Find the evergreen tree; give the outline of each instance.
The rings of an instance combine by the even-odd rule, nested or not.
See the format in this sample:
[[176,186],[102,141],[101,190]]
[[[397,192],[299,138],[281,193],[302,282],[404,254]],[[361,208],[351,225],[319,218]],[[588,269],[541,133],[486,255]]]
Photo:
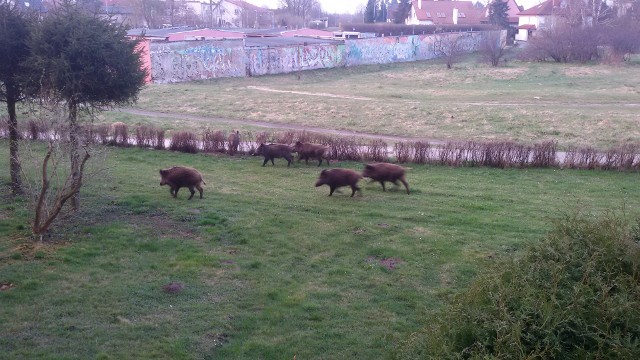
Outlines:
[[[31,45],[33,55],[28,64],[40,75],[38,83],[42,94],[66,107],[70,148],[72,184],[80,183],[81,176],[79,111],[100,111],[111,106],[128,104],[135,100],[144,83],[146,73],[141,67],[140,53],[136,50],[137,43],[127,39],[125,27],[86,11],[70,2],[66,2],[47,15],[39,26]],[[79,199],[76,194],[71,200],[74,209],[79,208]]]
[[501,28],[506,29],[509,27],[508,18],[508,14],[509,8],[508,4],[506,0],[493,0],[489,6],[489,19],[491,24],[498,26]]
[[30,55],[30,49],[28,43],[31,36],[31,30],[36,18],[35,13],[24,10],[15,3],[3,0],[0,4],[0,101],[7,103],[10,155],[10,187],[13,195],[22,193],[21,171],[18,142],[19,137],[16,110],[16,104],[25,98],[25,83],[28,73],[25,69],[26,60]]
[[368,0],[365,10],[364,21],[366,23],[371,23],[375,22],[376,16],[375,17],[376,9],[376,0]]
[[399,2],[393,18],[393,22],[397,24],[401,24],[405,22],[405,21],[409,16],[411,8],[411,0],[399,0]]

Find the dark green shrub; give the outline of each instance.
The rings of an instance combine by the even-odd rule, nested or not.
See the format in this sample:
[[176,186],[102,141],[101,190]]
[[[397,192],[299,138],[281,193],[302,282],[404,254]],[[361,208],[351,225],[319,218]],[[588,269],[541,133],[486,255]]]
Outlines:
[[529,248],[521,258],[501,261],[493,266],[473,283],[468,290],[455,297],[449,306],[432,320],[433,324],[419,332],[413,334],[398,347],[396,358],[403,359],[447,358],[552,359],[640,359],[640,259],[639,228],[613,216],[605,216],[602,220],[580,214],[563,218],[543,241]]

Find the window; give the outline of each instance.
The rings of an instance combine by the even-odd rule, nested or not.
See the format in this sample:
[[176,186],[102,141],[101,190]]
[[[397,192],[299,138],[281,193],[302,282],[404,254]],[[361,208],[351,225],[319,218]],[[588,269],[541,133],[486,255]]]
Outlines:
[[442,18],[446,17],[445,16],[445,13],[441,12],[437,12],[437,17]]
[[426,12],[426,16],[429,17],[431,17],[431,13],[430,12]]
[[458,17],[461,18],[465,18],[466,16],[463,12],[459,12]]

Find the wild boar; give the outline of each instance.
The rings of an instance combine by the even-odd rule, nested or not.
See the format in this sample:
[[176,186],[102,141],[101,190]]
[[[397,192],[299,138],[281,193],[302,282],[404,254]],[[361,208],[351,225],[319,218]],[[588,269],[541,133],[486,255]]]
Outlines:
[[405,169],[398,165],[387,163],[372,163],[365,166],[362,176],[371,179],[371,182],[378,181],[382,185],[383,191],[386,191],[385,186],[385,182],[388,181],[396,185],[398,180],[404,184],[407,194],[409,194],[409,187],[405,177]]
[[235,131],[230,134],[227,139],[229,152],[230,155],[234,155],[237,152],[240,141],[240,135],[239,131]]
[[168,185],[170,188],[170,192],[173,197],[176,198],[178,191],[181,187],[187,187],[191,193],[189,200],[191,200],[195,193],[194,188],[196,188],[199,192],[201,200],[203,197],[203,191],[202,184],[206,185],[206,184],[200,173],[195,169],[187,167],[176,166],[159,171],[161,178],[160,185]]
[[329,196],[332,195],[336,188],[346,186],[350,186],[352,190],[351,198],[353,197],[356,191],[361,190],[357,185],[357,183],[362,176],[358,172],[348,169],[341,169],[338,168],[334,169],[328,169],[322,170],[315,185],[317,187],[327,184],[330,188]]
[[317,144],[308,143],[304,143],[297,141],[293,147],[293,150],[299,154],[298,163],[303,158],[308,166],[308,158],[320,160],[318,166],[322,164],[324,158],[329,166],[330,162],[329,157],[330,152],[330,148],[326,146]]
[[259,147],[255,151],[253,154],[255,156],[260,155],[264,156],[264,161],[262,166],[265,166],[269,160],[271,161],[273,166],[275,166],[274,162],[274,158],[285,158],[287,161],[289,167],[293,159],[292,153],[292,149],[290,146],[283,144],[267,144],[261,143]]

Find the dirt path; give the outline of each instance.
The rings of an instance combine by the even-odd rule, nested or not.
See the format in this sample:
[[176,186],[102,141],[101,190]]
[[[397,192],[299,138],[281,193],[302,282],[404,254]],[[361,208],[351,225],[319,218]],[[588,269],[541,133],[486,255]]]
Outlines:
[[242,119],[231,119],[216,117],[210,117],[172,113],[157,112],[151,111],[125,108],[121,108],[115,111],[141,116],[155,117],[182,120],[190,120],[213,125],[219,123],[243,125],[276,129],[306,131],[334,135],[350,137],[351,136],[370,139],[380,139],[391,142],[412,141],[419,141],[428,142],[432,144],[445,144],[445,141],[435,139],[420,137],[407,137],[360,132],[313,127],[289,124],[284,124],[272,123]]

